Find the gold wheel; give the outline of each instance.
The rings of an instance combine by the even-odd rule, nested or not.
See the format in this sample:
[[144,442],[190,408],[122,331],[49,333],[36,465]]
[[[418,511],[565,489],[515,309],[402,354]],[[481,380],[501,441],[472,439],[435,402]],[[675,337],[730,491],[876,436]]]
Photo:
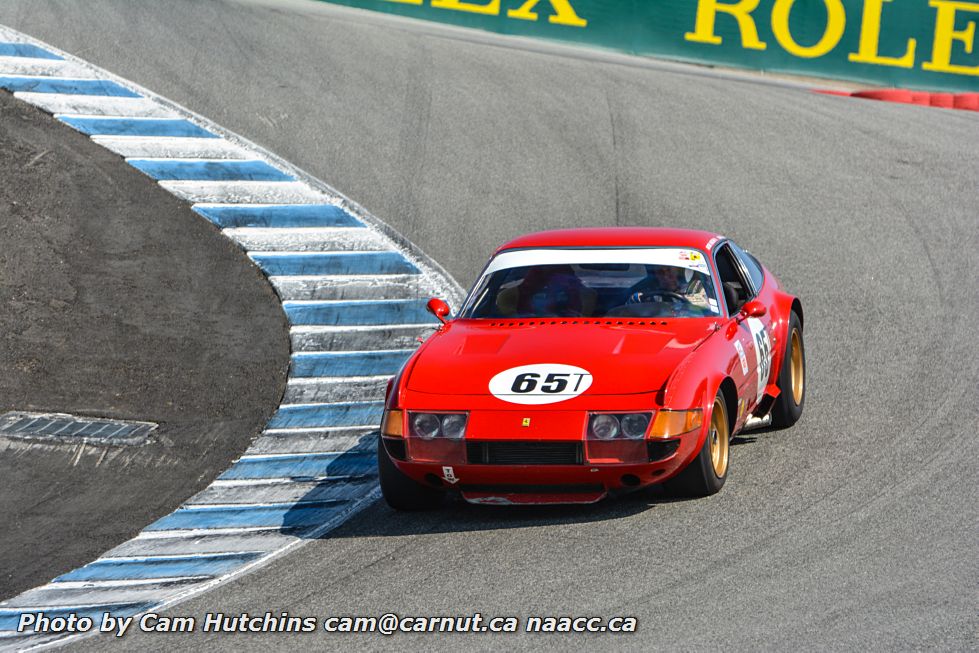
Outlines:
[[715,475],[719,478],[724,478],[728,467],[730,434],[725,405],[721,397],[716,397],[713,408],[710,429],[708,435],[711,461]]
[[796,405],[800,405],[802,401],[804,390],[804,364],[801,337],[798,329],[793,329],[791,336],[791,389],[793,398]]

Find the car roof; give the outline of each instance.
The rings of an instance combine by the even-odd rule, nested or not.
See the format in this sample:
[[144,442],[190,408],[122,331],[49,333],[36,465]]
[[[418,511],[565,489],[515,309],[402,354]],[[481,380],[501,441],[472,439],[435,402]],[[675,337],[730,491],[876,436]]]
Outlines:
[[513,249],[540,248],[552,247],[565,248],[607,247],[653,247],[657,246],[693,248],[708,250],[708,242],[712,246],[724,237],[714,232],[687,229],[648,227],[596,227],[545,231],[523,235],[504,244],[497,249],[496,253]]

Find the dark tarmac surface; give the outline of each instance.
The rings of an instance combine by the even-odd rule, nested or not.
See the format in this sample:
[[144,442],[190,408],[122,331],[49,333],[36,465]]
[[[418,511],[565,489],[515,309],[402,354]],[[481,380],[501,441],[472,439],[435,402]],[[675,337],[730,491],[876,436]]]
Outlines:
[[9,410],[53,411],[160,422],[150,445],[130,447],[42,443],[0,437],[0,598],[6,598],[88,562],[168,512],[212,480],[259,432],[282,396],[289,351],[285,317],[271,287],[243,253],[185,205],[111,153],[46,114],[0,91],[0,376],[0,414]]
[[586,646],[601,650],[977,650],[979,494],[976,477],[979,363],[975,348],[979,178],[979,114],[829,97],[706,71],[537,46],[511,49],[512,42],[306,2],[69,2],[29,0],[0,5],[0,20],[146,86],[256,141],[331,184],[409,237],[467,286],[499,242],[523,232],[559,226],[627,224],[671,225],[719,230],[757,254],[805,304],[809,371],[806,415],[790,431],[753,433],[732,449],[732,475],[721,494],[701,501],[663,502],[652,492],[586,508],[514,510],[452,506],[422,515],[397,514],[377,504],[328,536],[258,571],[169,610],[176,615],[280,611],[306,616],[403,614],[408,615],[635,615],[641,626],[637,636],[446,636],[130,635],[118,643],[97,637],[76,647],[85,650],[263,651],[297,647],[565,650]]

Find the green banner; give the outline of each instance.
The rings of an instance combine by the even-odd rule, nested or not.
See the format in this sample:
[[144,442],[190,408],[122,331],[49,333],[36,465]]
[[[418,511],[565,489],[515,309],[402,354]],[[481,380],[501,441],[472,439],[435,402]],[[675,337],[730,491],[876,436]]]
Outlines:
[[574,42],[664,58],[859,81],[879,85],[926,90],[979,91],[979,50],[976,46],[979,3],[946,0],[330,0],[342,4],[509,34]]

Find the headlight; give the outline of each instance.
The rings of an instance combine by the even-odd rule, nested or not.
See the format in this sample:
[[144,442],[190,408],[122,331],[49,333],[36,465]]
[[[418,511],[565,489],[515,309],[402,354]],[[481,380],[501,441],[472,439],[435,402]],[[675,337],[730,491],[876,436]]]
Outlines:
[[646,434],[651,418],[651,413],[601,413],[591,414],[589,420],[588,435],[589,439],[602,440],[611,440],[617,438],[623,438],[635,440],[642,439]]
[[412,429],[412,434],[418,437],[429,439],[433,438],[439,435],[440,427],[440,421],[437,415],[425,413],[417,413],[412,415],[411,423]]
[[623,433],[627,438],[634,439],[639,439],[645,436],[650,420],[649,414],[643,413],[621,415],[620,421]]
[[696,430],[701,427],[703,416],[700,409],[682,411],[668,410],[661,410],[657,412],[650,434],[651,438],[667,438]]
[[620,426],[618,418],[614,415],[608,414],[599,414],[592,417],[590,426],[590,430],[594,437],[601,440],[609,440],[614,438],[619,434]]
[[467,418],[466,414],[449,414],[443,416],[441,421],[442,429],[442,435],[447,438],[456,439],[460,439],[464,437],[466,428]]
[[465,435],[467,420],[467,413],[451,413],[447,414],[435,413],[410,413],[411,435],[425,439],[440,437],[451,439],[462,439]]

